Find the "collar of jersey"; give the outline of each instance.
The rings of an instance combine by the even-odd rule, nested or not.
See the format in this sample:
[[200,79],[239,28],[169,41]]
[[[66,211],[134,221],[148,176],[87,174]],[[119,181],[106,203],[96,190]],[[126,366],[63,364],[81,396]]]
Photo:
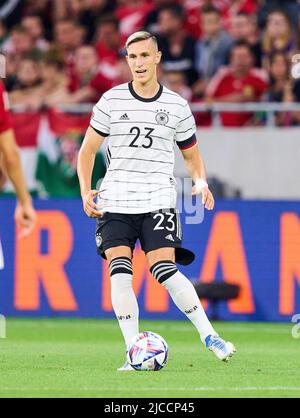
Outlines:
[[151,102],[155,101],[159,99],[163,91],[163,87],[159,82],[160,87],[158,92],[154,97],[150,98],[145,98],[138,95],[135,91],[133,87],[133,82],[131,81],[128,85],[130,93],[131,93],[133,97],[140,101],[145,102]]

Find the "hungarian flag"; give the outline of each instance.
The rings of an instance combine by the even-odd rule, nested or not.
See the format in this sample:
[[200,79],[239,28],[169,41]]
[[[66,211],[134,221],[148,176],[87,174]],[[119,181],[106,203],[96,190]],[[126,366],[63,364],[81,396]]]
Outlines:
[[[80,188],[77,173],[77,164],[78,154],[86,131],[89,125],[90,115],[75,115],[67,114],[54,110],[48,112],[47,117],[43,117],[41,121],[38,138],[38,159],[37,163],[36,176],[39,186],[39,194],[52,197],[73,197],[80,196]],[[98,153],[96,157],[92,181],[93,188],[95,188],[98,181],[104,177],[105,173],[105,162],[102,154]]]
[[[37,188],[36,175],[36,169],[38,157],[38,136],[41,119],[41,113],[34,113],[28,112],[26,113],[16,113],[12,115],[12,120],[17,142],[19,146],[22,164],[28,189],[32,192],[36,192]],[[6,193],[13,193],[14,191],[12,184],[8,181],[3,186],[3,191]]]
[[[13,114],[13,121],[17,142],[20,148],[22,163],[25,174],[27,186],[30,191],[42,197],[73,197],[80,196],[80,188],[76,170],[77,164],[78,153],[82,143],[86,130],[89,125],[90,115],[78,115],[68,114],[54,110],[42,113],[23,113]],[[94,188],[99,180],[103,178],[105,174],[105,165],[104,158],[102,153],[98,153],[96,157],[95,165],[92,182]],[[8,181],[4,188],[5,192],[12,192],[13,188]]]

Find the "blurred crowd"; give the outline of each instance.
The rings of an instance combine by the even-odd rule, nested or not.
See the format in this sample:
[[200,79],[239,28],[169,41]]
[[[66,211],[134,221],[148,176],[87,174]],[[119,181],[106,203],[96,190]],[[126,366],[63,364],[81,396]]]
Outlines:
[[[300,102],[300,82],[291,78],[291,57],[300,51],[300,1],[294,0],[121,0],[0,0],[0,53],[5,55],[7,64],[5,83],[13,106],[33,110],[65,104],[96,102],[104,92],[113,86],[129,81],[131,77],[125,58],[124,44],[127,37],[136,30],[145,29],[157,35],[160,49],[163,53],[162,63],[159,69],[159,77],[162,83],[191,102],[210,103],[214,102],[239,103],[264,101],[284,103]],[[222,120],[224,126],[244,126],[263,123],[262,117],[248,113],[223,113]],[[277,125],[290,126],[300,124],[300,114],[295,112],[276,114]],[[207,125],[211,123],[209,114],[199,114],[196,121],[201,125]]]

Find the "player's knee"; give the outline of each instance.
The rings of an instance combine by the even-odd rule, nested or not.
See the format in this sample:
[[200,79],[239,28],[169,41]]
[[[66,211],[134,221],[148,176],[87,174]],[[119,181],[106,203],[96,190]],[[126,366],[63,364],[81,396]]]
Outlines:
[[177,266],[176,265],[173,261],[167,260],[161,260],[151,266],[150,271],[154,278],[161,284],[162,284],[175,274],[178,272]]
[[159,262],[162,260],[167,260],[171,262],[175,263],[175,248],[169,247],[167,248],[162,248],[147,253],[146,256],[148,264],[149,268],[150,267]]
[[123,257],[118,257],[113,259],[109,264],[110,277],[112,278],[116,275],[122,274],[126,274],[131,276],[133,275],[132,266],[132,262],[130,258],[122,256]]
[[130,248],[129,247],[121,246],[119,247],[114,247],[109,249],[105,251],[105,255],[108,262],[109,263],[110,263],[115,259],[121,257],[126,257],[131,260],[132,258],[132,252]]

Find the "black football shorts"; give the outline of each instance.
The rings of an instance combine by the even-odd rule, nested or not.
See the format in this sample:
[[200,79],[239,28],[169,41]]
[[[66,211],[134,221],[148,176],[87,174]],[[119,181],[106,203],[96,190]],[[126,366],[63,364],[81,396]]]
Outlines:
[[119,246],[127,246],[134,250],[137,240],[139,240],[143,251],[146,253],[162,248],[169,247],[175,248],[176,263],[187,265],[191,263],[194,259],[194,253],[181,247],[182,243],[182,231],[181,227],[180,216],[177,209],[159,210],[159,211],[142,214],[133,214],[105,213],[103,217],[97,219],[96,234],[96,242],[98,254],[105,258],[105,251],[111,248]]

